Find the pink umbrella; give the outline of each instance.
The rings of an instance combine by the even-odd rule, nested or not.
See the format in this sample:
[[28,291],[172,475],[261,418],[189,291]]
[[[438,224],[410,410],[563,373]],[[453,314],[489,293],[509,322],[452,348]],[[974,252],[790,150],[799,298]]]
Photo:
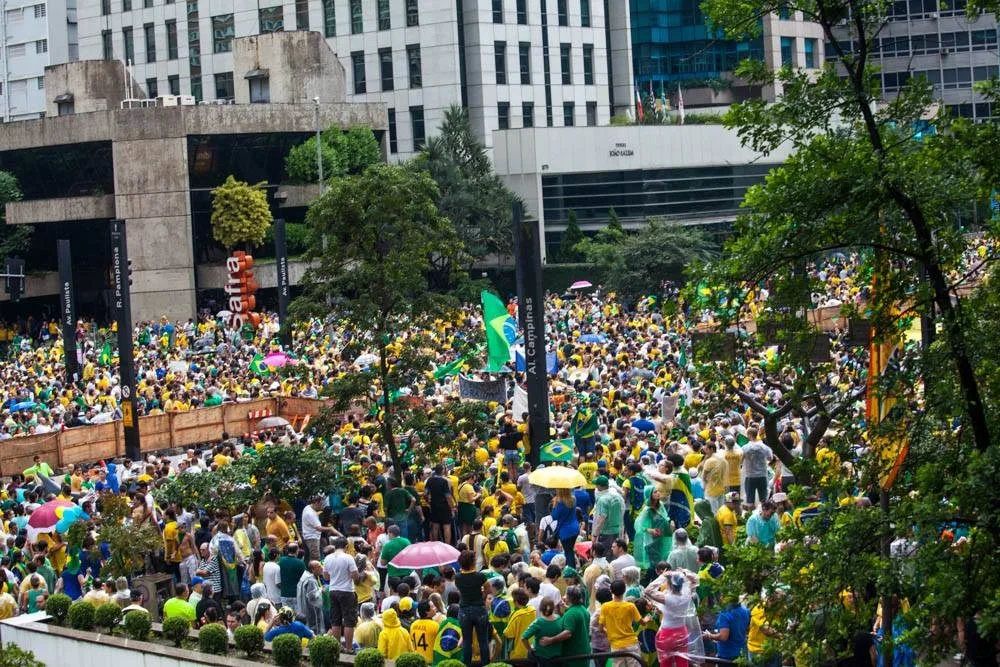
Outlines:
[[69,501],[56,499],[48,502],[35,509],[31,514],[28,521],[28,537],[32,542],[40,534],[54,531],[61,519],[65,508],[77,508],[75,504]]
[[273,368],[279,368],[288,364],[290,360],[286,354],[279,352],[274,352],[263,358],[263,363],[267,366]]
[[456,562],[460,553],[457,549],[443,542],[434,541],[432,542],[420,542],[409,545],[397,554],[389,563],[395,567],[410,569],[417,569],[449,565]]
[[573,283],[569,288],[571,290],[580,289],[584,289],[592,287],[592,283],[584,280],[580,280]]

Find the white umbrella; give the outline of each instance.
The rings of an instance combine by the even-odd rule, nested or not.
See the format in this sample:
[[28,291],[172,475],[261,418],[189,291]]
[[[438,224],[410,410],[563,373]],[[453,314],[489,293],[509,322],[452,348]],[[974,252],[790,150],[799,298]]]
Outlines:
[[283,417],[277,416],[272,416],[270,417],[266,417],[257,422],[256,427],[258,429],[267,429],[285,426],[289,426],[289,421]]
[[183,373],[187,371],[189,367],[188,362],[180,360],[175,360],[168,363],[168,371],[175,373]]
[[232,315],[231,311],[226,310],[222,310],[217,313],[217,317],[220,318],[227,318],[231,316]]
[[361,355],[355,359],[354,364],[361,366],[367,366],[375,363],[379,358],[375,355],[370,353],[366,353]]

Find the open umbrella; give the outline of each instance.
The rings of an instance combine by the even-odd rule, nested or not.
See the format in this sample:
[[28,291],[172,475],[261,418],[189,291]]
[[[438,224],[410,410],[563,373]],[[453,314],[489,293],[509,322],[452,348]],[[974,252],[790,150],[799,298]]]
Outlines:
[[257,422],[256,428],[260,430],[287,426],[291,423],[286,419],[279,416],[269,416],[271,417],[266,417]]
[[569,288],[570,290],[583,289],[589,288],[593,286],[589,281],[584,280],[580,280],[573,283]]
[[264,357],[263,362],[266,366],[273,368],[279,368],[289,364],[289,358],[285,353],[275,352],[277,353],[272,353]]
[[584,334],[579,337],[579,342],[590,343],[607,343],[607,337],[603,334],[593,333],[588,334]]
[[76,511],[77,506],[69,501],[56,499],[43,504],[32,512],[27,522],[27,537],[30,542],[34,542],[39,534],[46,533],[54,531],[68,510]]
[[229,318],[232,314],[232,312],[228,310],[221,310],[217,313],[216,317],[219,318]]
[[554,489],[570,489],[580,487],[586,485],[586,480],[582,474],[575,469],[562,467],[545,467],[534,471],[529,474],[528,481],[532,484],[543,488]]
[[395,567],[409,569],[417,569],[435,567],[453,564],[457,561],[460,552],[450,545],[437,541],[430,542],[420,542],[409,545],[399,552],[389,563]]
[[18,403],[11,406],[10,411],[11,413],[33,409],[37,404],[33,401],[24,401],[19,403]]
[[361,355],[355,359],[354,364],[361,366],[368,366],[375,363],[379,358],[375,355],[370,353],[366,353]]

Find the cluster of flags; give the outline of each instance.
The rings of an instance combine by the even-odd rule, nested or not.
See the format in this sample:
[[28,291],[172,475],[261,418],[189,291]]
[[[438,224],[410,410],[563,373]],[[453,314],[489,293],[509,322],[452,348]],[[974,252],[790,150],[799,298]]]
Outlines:
[[[653,111],[659,121],[665,120],[667,113],[671,110],[670,103],[665,92],[662,80],[660,83],[660,89],[658,97],[654,92],[652,79],[649,83],[648,99],[652,100]],[[636,120],[641,123],[645,121],[645,106],[638,82],[635,82],[635,106]],[[680,124],[684,124],[685,116],[683,93],[679,82],[677,88],[677,108]]]

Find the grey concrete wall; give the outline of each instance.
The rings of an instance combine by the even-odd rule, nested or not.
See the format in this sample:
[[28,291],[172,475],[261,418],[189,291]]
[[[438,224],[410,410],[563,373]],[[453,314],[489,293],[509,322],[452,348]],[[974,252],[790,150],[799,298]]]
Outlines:
[[266,69],[269,73],[270,102],[279,104],[296,103],[311,103],[316,96],[322,103],[345,102],[346,96],[344,68],[320,33],[304,31],[289,31],[263,34],[238,38],[233,41],[233,69],[235,100],[237,104],[249,104],[249,83],[244,77],[252,70]]
[[92,196],[72,197],[8,202],[5,208],[7,224],[26,224],[72,220],[96,220],[113,218],[115,214],[115,203],[113,194]]
[[[201,289],[222,289],[228,280],[228,276],[224,265],[201,265],[197,267],[198,284]],[[255,261],[253,269],[255,279],[262,288],[277,288],[277,280],[276,263],[272,261],[259,263]],[[309,266],[306,262],[297,260],[289,261],[289,278],[293,286],[299,284]]]
[[129,78],[129,87],[125,86],[126,76],[123,65],[120,61],[88,60],[48,66],[45,71],[46,116],[58,116],[58,110],[54,99],[59,95],[70,94],[74,95],[74,113],[83,113],[119,109],[128,89],[130,98],[145,98],[142,88]]

